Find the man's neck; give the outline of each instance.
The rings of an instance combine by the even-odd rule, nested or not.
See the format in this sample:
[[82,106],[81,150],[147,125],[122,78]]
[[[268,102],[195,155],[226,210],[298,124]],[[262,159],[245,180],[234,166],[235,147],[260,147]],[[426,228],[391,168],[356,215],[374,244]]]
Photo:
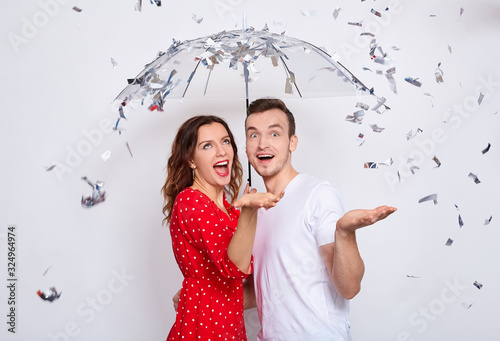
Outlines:
[[279,173],[274,175],[274,176],[263,178],[264,183],[266,187],[267,192],[272,193],[279,196],[288,185],[299,173],[292,167],[289,168],[291,169],[283,170]]

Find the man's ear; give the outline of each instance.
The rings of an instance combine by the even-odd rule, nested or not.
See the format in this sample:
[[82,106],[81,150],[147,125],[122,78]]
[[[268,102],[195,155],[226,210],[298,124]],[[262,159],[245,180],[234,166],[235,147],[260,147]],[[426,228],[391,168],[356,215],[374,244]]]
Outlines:
[[298,143],[298,137],[296,135],[292,135],[290,138],[289,148],[290,152],[291,152],[295,151]]

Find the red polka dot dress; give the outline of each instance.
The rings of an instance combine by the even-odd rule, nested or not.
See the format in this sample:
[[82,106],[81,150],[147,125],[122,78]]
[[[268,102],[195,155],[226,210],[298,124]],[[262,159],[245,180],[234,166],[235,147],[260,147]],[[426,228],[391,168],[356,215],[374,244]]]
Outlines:
[[237,226],[239,212],[229,205],[224,196],[224,204],[229,216],[219,208],[208,196],[197,190],[190,188],[186,188],[176,197],[172,212],[172,217],[170,223],[170,230],[174,255],[184,278],[175,322],[168,336],[167,341],[181,340],[188,341],[194,340],[199,341],[233,340],[246,341],[246,336],[243,313],[243,289],[242,280],[248,276],[237,268],[230,260],[227,253],[227,248]]

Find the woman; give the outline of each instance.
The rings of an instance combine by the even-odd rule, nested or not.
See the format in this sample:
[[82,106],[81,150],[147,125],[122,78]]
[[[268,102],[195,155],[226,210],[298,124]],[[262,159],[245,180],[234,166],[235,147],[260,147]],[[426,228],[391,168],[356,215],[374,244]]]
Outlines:
[[[275,206],[279,198],[269,193],[248,192],[248,186],[240,200],[235,200],[240,188],[242,175],[242,167],[238,160],[237,149],[233,136],[224,120],[215,116],[196,116],[186,121],[180,128],[172,144],[172,153],[167,164],[168,175],[162,190],[165,201],[163,211],[166,217],[163,221],[169,223],[173,249],[177,263],[184,276],[175,322],[168,336],[167,341],[180,340],[246,340],[245,328],[243,316],[243,291],[242,280],[252,272],[252,252],[258,208],[262,207],[269,208]],[[226,194],[230,199],[231,205],[227,199]],[[235,207],[241,207],[240,212]]]

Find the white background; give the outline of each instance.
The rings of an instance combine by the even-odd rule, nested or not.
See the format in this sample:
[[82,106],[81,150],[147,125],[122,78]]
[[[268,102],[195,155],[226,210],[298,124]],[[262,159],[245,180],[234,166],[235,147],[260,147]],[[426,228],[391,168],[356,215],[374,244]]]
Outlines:
[[[351,301],[351,320],[353,340],[495,340],[498,334],[499,296],[499,170],[500,83],[498,38],[500,31],[500,3],[496,1],[306,1],[219,0],[163,1],[161,8],[144,1],[142,12],[134,11],[135,1],[5,1],[0,16],[1,55],[0,132],[2,195],[0,201],[0,298],[1,340],[164,340],[176,316],[170,300],[183,281],[172,254],[168,229],[162,226],[162,198],[159,192],[165,178],[164,169],[174,134],[181,123],[194,114],[213,113],[226,118],[235,135],[244,164],[244,99],[168,100],[164,112],[130,111],[119,125],[127,130],[120,135],[108,129],[118,116],[110,104],[126,84],[161,50],[166,50],[174,38],[184,40],[242,27],[242,13],[246,13],[247,25],[260,29],[267,23],[271,31],[302,39],[339,54],[342,63],[385,98],[390,109],[381,114],[368,110],[361,126],[344,120],[355,111],[356,98],[328,98],[287,101],[297,120],[299,145],[292,159],[297,170],[329,180],[342,194],[349,209],[391,204],[399,209],[390,219],[358,232],[358,243],[367,267],[361,293]],[[17,281],[16,334],[8,333],[7,227],[17,226]],[[90,188],[80,177],[104,181],[108,200],[88,210],[80,206],[81,195],[90,195]],[[375,64],[368,55],[371,37],[359,37],[360,32],[372,32],[392,63],[388,65]],[[395,65],[398,95],[392,92],[385,76],[375,72]],[[41,300],[35,292],[54,286],[63,294],[53,303]],[[255,310],[246,313],[249,339],[254,340],[259,328]],[[391,156],[395,163],[375,169],[363,169],[364,161],[384,162]],[[437,192],[438,203],[417,203],[420,198]],[[444,83],[437,83],[434,74],[439,62],[444,73]],[[405,77],[419,78],[423,85],[419,88],[404,81]],[[405,134],[419,128],[424,132],[408,141]],[[386,128],[381,134],[372,132],[369,123]],[[407,161],[410,157],[419,170],[409,173]],[[467,178],[470,171],[480,177],[480,185]],[[365,142],[361,147],[355,137],[365,133]],[[336,21],[332,13],[337,6],[342,9]],[[437,168],[432,156],[439,158],[443,166]],[[380,18],[369,12],[373,8],[383,14]],[[192,20],[193,14],[204,19],[199,24]],[[492,146],[487,154],[480,153],[490,142]],[[363,21],[363,28],[346,24]],[[114,69],[109,58],[114,58],[119,65]],[[473,285],[475,280],[484,285],[480,290]],[[100,156],[107,151],[111,153],[106,161]],[[359,99],[374,104],[371,96]],[[254,181],[256,187],[263,191],[262,182]],[[477,101],[482,91],[484,98],[480,106]],[[449,238],[455,240],[451,246],[444,245]],[[58,165],[49,173],[44,167]],[[459,213],[465,225],[459,228]],[[483,224],[492,215],[491,224]]]

